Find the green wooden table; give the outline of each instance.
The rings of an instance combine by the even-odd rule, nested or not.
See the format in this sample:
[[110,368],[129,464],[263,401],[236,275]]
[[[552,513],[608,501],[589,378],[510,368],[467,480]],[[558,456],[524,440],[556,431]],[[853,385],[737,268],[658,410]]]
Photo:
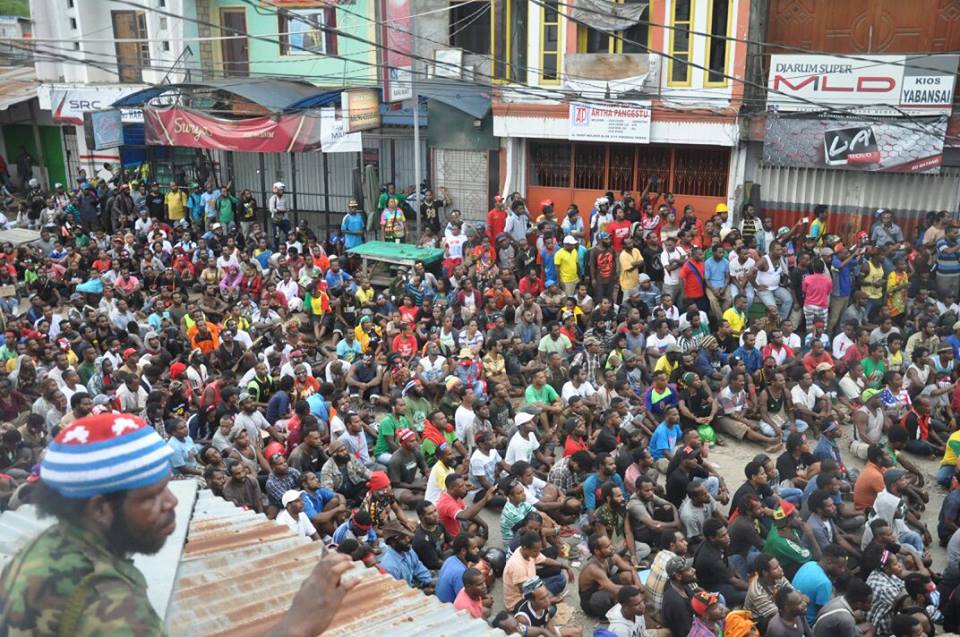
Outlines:
[[374,284],[387,285],[392,280],[389,275],[382,278],[377,276],[374,271],[379,268],[378,264],[384,264],[411,267],[418,262],[428,265],[442,259],[444,254],[443,249],[420,247],[411,244],[382,241],[369,241],[346,251],[350,255],[361,257],[363,275],[371,280]]

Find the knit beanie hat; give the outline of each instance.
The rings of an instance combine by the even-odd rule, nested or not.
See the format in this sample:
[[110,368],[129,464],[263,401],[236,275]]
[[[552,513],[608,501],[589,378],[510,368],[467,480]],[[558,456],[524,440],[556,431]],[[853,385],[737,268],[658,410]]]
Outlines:
[[132,490],[152,485],[166,478],[171,472],[170,458],[172,451],[154,429],[141,419],[128,414],[104,413],[78,419],[63,429],[51,443],[41,463],[40,476],[43,482],[66,498],[88,498],[96,495]]

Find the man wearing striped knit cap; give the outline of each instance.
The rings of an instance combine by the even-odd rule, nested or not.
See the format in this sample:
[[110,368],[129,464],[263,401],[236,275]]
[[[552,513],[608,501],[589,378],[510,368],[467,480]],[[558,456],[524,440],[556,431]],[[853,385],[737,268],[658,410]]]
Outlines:
[[[164,625],[148,601],[145,578],[129,558],[132,553],[152,554],[159,551],[176,526],[175,511],[177,499],[166,486],[171,478],[170,449],[152,427],[140,419],[126,414],[107,413],[82,417],[63,429],[50,445],[42,461],[34,498],[41,514],[57,517],[57,522],[24,547],[0,575],[0,636],[109,635],[153,636],[165,634]],[[284,619],[271,632],[278,635],[318,635],[325,629],[350,585],[339,577],[351,567],[349,557],[340,554],[335,558],[323,558],[305,582]]]

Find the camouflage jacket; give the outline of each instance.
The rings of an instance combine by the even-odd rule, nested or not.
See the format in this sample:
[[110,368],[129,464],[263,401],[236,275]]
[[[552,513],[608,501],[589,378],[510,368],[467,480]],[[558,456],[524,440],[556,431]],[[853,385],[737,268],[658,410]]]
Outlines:
[[156,636],[166,634],[163,624],[147,598],[145,578],[131,560],[111,554],[98,537],[86,530],[59,523],[46,530],[21,550],[0,575],[0,637],[75,635],[82,636]]

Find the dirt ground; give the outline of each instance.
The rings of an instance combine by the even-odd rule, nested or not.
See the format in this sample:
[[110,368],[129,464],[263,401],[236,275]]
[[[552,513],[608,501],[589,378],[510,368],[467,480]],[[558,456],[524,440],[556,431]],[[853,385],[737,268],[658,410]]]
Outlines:
[[[946,552],[936,540],[936,530],[937,518],[946,492],[936,484],[935,475],[940,461],[922,459],[911,456],[910,460],[923,470],[926,481],[925,489],[931,501],[926,505],[923,518],[934,537],[934,545],[929,547],[933,560],[933,570],[940,573],[945,566]],[[760,447],[749,443],[732,441],[727,437],[725,446],[713,447],[709,450],[710,460],[721,467],[720,472],[732,494],[744,480],[743,468],[755,454],[763,452]],[[558,624],[577,624],[583,628],[583,635],[591,635],[599,623],[595,620],[584,615],[580,609],[576,581],[568,586],[563,602],[558,610]],[[483,511],[482,516],[490,528],[490,546],[502,546],[498,515],[491,511]],[[847,449],[851,433],[851,425],[845,424],[841,445],[844,461],[850,467],[862,468],[864,463],[854,457]],[[496,611],[503,609],[502,580],[497,579],[493,593]],[[579,573],[580,559],[574,561],[574,570]],[[571,553],[571,559],[575,559],[576,553]],[[816,444],[813,440],[811,448]]]

